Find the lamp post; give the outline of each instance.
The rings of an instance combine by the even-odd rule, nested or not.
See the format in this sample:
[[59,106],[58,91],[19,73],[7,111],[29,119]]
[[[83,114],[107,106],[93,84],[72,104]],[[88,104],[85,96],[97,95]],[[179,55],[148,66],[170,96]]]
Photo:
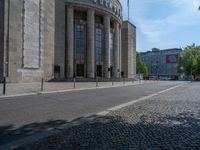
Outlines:
[[183,76],[184,72],[183,74],[184,68],[183,66],[180,67],[181,73],[181,79],[183,79]]
[[8,5],[7,8],[8,6],[7,17],[7,30],[6,45],[6,55],[5,70],[4,77],[8,77],[9,75],[9,62],[8,64],[9,60],[9,44],[10,30],[10,0],[7,1]]
[[130,21],[130,9],[129,0],[127,0],[128,13],[128,21]]

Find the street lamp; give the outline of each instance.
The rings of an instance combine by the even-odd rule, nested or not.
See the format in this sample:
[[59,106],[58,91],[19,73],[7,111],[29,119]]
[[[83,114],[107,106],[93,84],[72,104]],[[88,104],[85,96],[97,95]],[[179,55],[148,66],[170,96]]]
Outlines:
[[5,68],[6,68],[4,72],[4,77],[8,77],[9,75],[9,63],[8,65],[9,59],[9,45],[10,31],[10,0],[7,1],[8,5],[7,8],[8,6],[7,10],[8,8],[7,15],[7,30],[6,45],[6,57]]
[[182,66],[180,67],[181,73],[181,80],[183,77],[184,73],[183,70],[184,72],[184,67]]

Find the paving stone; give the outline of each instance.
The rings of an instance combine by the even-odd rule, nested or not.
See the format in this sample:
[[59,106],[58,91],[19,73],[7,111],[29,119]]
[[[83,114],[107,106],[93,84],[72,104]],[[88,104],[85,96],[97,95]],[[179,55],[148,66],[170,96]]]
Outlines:
[[81,125],[64,130],[61,133],[27,145],[17,148],[24,150],[28,149],[39,150],[47,150],[51,149],[60,150],[71,150],[75,149],[88,150],[98,150],[103,149],[107,150],[112,149],[119,150],[123,149],[158,150],[180,150],[196,150],[200,149],[200,91],[199,93],[200,83],[191,83],[165,93],[153,97],[135,104],[110,113],[106,116],[100,116],[89,122]]

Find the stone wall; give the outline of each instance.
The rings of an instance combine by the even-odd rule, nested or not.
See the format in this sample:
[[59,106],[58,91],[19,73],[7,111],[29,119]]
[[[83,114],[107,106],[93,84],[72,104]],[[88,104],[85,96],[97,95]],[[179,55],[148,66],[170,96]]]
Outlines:
[[49,80],[53,78],[54,78],[54,59],[55,41],[55,1],[59,1],[57,0],[42,0],[42,5],[41,24],[41,48],[42,56],[41,58],[43,66],[41,66],[43,71],[44,71],[43,76],[46,79],[44,80]]
[[[40,81],[42,77],[46,80],[53,79],[54,50],[55,14],[55,0],[10,0],[10,7],[9,11],[10,15],[9,24],[9,33],[5,33],[9,35],[8,66],[5,68],[8,68],[8,82],[31,82]],[[5,12],[8,14],[8,7]]]
[[136,74],[136,27],[129,22],[128,21],[124,21],[122,25],[122,50],[121,55],[122,55],[121,59],[122,63],[122,71],[124,75],[125,78],[134,78]]
[[40,21],[41,19],[41,1],[39,0],[25,0],[24,3],[24,10],[25,10],[23,14],[23,25],[24,23],[23,30],[23,67],[29,69],[39,69],[40,67],[40,59],[41,49],[40,45],[41,41],[41,31],[40,33],[41,27]]
[[[23,40],[22,35],[22,25],[23,27],[22,20],[23,4],[23,0],[10,0],[10,1],[9,5],[7,2],[6,12],[8,16],[9,14],[9,20],[5,21],[10,23],[9,24],[5,26],[10,29],[4,31],[8,31],[10,32],[6,32],[6,36],[8,36],[9,37],[8,42],[9,43],[7,52],[6,53],[6,58],[8,59],[8,63],[6,66],[6,73],[8,76],[8,82],[18,82],[21,78],[21,73],[17,70],[22,67],[22,44]],[[6,20],[8,18],[7,16]]]
[[39,81],[43,78],[46,80],[49,80],[53,78],[54,53],[54,48],[55,18],[55,0],[24,0],[24,5],[25,11],[23,15],[24,15],[24,27],[23,32],[24,42],[23,55],[24,53],[23,60],[23,68],[18,71],[22,73],[21,78],[22,82],[26,82]]
[[5,4],[4,5],[4,0],[1,0],[0,3],[0,80],[2,80],[3,74],[4,59],[4,10],[5,12],[4,8]]
[[65,74],[66,70],[65,68],[66,60],[66,40],[66,27],[65,23],[66,19],[66,11],[65,0],[56,0],[55,3],[56,3],[55,6],[55,78],[59,78],[63,79],[65,78]]

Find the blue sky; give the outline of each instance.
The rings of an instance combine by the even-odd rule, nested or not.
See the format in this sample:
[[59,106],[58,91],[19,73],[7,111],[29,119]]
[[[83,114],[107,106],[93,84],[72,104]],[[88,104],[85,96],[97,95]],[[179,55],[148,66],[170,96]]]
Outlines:
[[[130,21],[137,26],[137,51],[144,51],[151,50],[151,48],[155,47],[160,49],[175,48],[185,47],[194,43],[200,46],[200,11],[198,11],[198,7],[200,4],[200,0],[130,0]],[[127,0],[120,0],[123,6],[123,14],[124,20],[127,20]]]

